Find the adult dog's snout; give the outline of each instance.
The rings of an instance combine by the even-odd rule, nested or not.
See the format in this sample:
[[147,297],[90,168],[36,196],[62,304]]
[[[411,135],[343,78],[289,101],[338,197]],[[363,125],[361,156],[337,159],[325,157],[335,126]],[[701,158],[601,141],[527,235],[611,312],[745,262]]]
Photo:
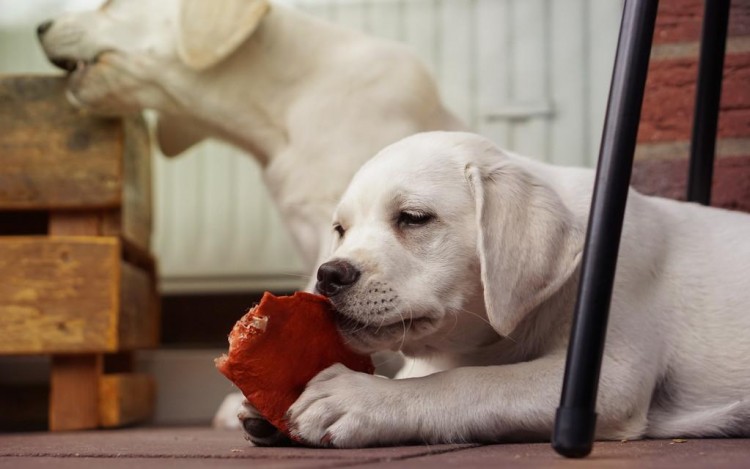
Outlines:
[[[50,56],[48,52],[48,59],[52,64],[61,69],[72,73],[77,67],[77,61],[64,57],[58,57]],[[37,34],[40,42],[44,45],[44,36],[52,27],[55,21],[51,20],[48,20],[41,23],[37,26]]]
[[316,290],[326,296],[333,296],[345,290],[356,282],[359,278],[361,273],[356,267],[349,262],[342,260],[335,260],[324,263],[320,266],[317,272],[317,279]]
[[48,20],[38,25],[37,30],[37,34],[40,39],[53,25],[53,20]]

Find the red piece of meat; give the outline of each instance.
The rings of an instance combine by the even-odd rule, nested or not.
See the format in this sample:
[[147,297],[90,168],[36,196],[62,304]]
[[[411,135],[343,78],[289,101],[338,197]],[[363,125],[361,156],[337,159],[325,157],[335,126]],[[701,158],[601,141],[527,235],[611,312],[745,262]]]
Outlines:
[[347,347],[335,326],[332,306],[325,297],[297,291],[293,296],[275,296],[266,292],[258,305],[247,312],[234,326],[229,336],[229,352],[216,359],[216,365],[220,372],[235,384],[260,414],[281,431],[289,435],[284,415],[305,389],[306,384],[321,371],[336,363],[341,363],[353,370],[369,373],[375,372],[370,356],[356,353]]

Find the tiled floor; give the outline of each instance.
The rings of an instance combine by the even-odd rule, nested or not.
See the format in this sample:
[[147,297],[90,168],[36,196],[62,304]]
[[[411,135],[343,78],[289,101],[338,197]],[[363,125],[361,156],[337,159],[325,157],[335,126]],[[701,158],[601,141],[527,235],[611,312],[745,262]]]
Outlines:
[[591,456],[584,460],[566,460],[556,455],[547,444],[457,445],[417,446],[352,450],[289,448],[254,448],[249,446],[238,432],[212,430],[204,427],[176,428],[142,428],[62,433],[32,433],[0,434],[0,468],[81,468],[128,469],[215,467],[327,468],[332,467],[405,468],[425,469],[448,468],[518,467],[563,468],[576,467],[599,468],[750,468],[750,440],[733,439],[671,441],[662,440],[597,443]]

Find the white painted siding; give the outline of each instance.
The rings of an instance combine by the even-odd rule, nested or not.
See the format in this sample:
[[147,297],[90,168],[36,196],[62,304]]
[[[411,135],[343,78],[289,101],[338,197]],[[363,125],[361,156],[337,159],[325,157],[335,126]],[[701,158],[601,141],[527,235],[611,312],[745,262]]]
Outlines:
[[623,0],[286,0],[305,11],[339,23],[408,44],[433,72],[448,106],[476,131],[517,152],[560,164],[592,165],[595,160]]

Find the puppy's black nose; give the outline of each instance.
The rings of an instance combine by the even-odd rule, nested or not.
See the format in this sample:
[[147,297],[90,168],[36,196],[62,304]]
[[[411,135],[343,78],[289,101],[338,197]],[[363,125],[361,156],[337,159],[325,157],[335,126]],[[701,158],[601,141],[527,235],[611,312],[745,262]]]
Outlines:
[[38,25],[37,29],[37,33],[40,38],[47,30],[49,30],[52,25],[53,25],[53,21],[49,20]]
[[317,272],[317,277],[316,290],[326,296],[333,296],[345,290],[357,281],[360,275],[360,271],[355,266],[348,262],[343,260],[335,260],[324,263],[320,266]]

